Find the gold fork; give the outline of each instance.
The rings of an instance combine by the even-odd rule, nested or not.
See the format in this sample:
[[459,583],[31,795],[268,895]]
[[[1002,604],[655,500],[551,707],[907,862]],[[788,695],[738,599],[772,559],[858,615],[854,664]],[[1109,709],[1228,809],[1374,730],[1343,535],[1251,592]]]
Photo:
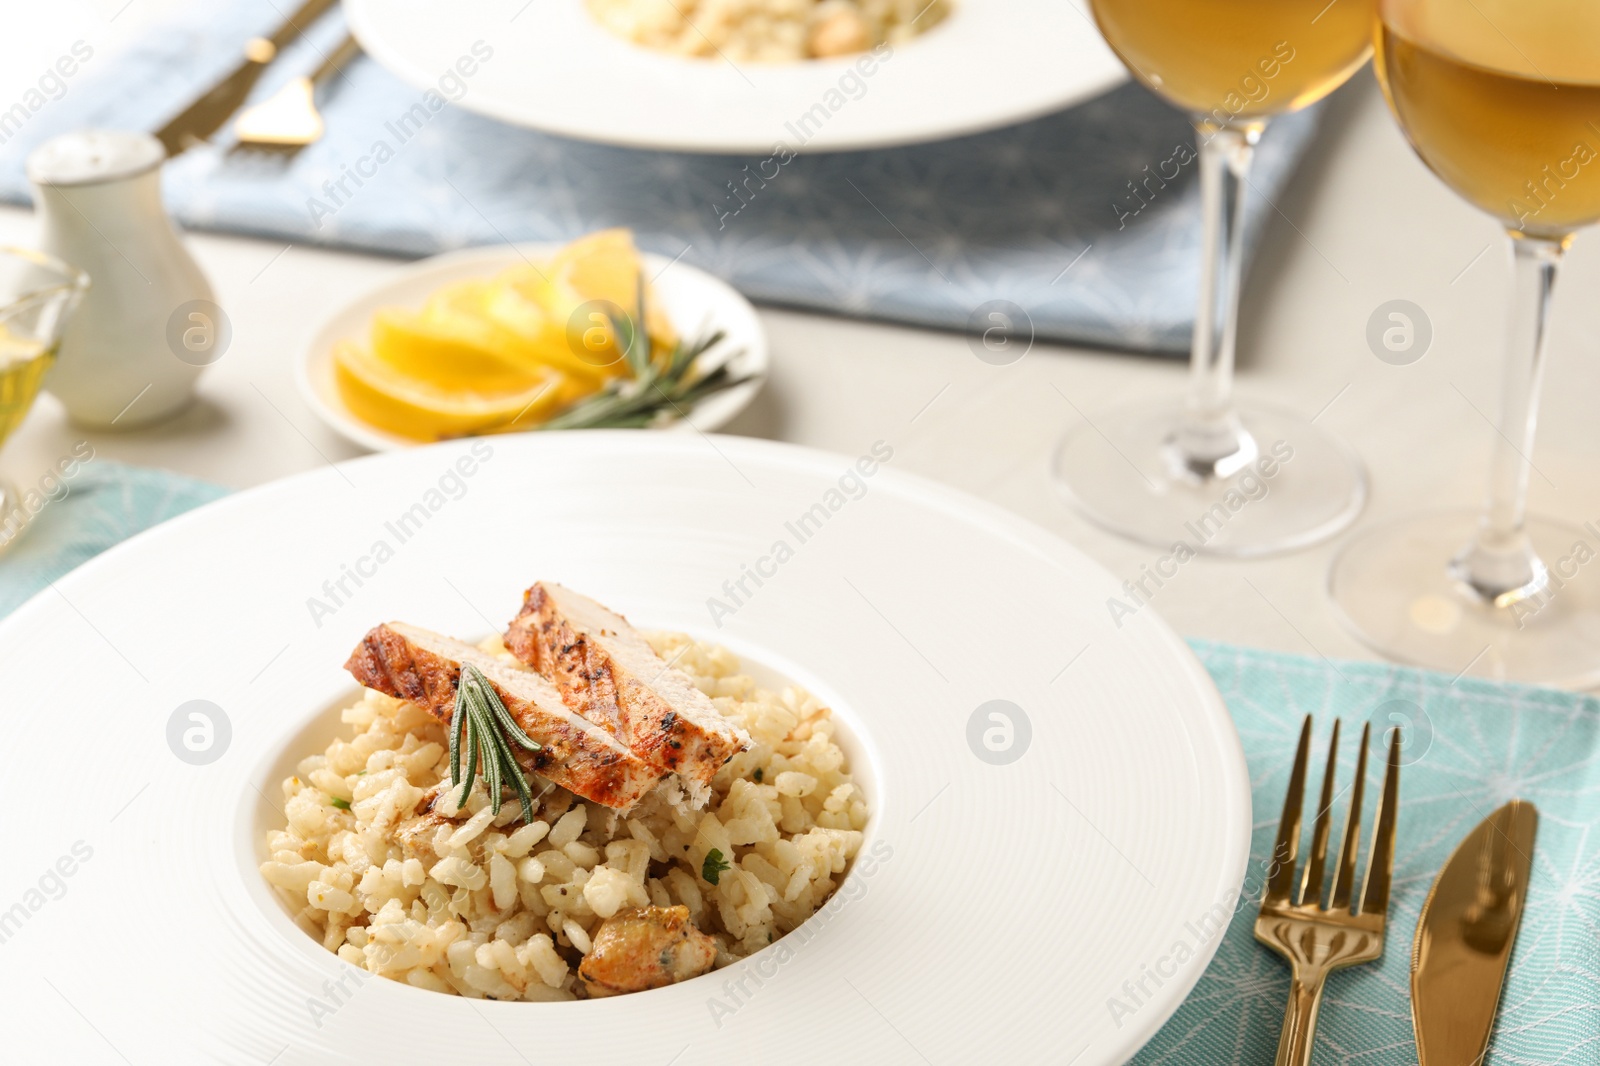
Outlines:
[[349,33],[310,75],[294,78],[265,100],[241,111],[233,123],[238,148],[262,150],[291,155],[320,139],[326,127],[315,101],[315,87],[332,74],[338,72],[360,52],[360,45]]
[[1339,721],[1335,719],[1309,856],[1296,885],[1295,871],[1302,827],[1301,810],[1307,774],[1312,718],[1306,716],[1283,808],[1270,874],[1254,931],[1256,939],[1288,960],[1292,969],[1290,993],[1276,1058],[1276,1066],[1308,1066],[1326,976],[1333,970],[1377,960],[1382,953],[1393,866],[1399,783],[1400,729],[1392,733],[1383,790],[1378,803],[1364,886],[1353,912],[1351,908],[1371,724],[1364,726],[1351,797],[1326,908],[1321,903],[1339,739]]
[[245,45],[243,60],[155,133],[170,156],[176,156],[190,147],[211,137],[244,102],[266,68],[275,61],[278,55],[334,5],[335,0],[305,0],[295,12],[283,20],[271,36],[251,38]]

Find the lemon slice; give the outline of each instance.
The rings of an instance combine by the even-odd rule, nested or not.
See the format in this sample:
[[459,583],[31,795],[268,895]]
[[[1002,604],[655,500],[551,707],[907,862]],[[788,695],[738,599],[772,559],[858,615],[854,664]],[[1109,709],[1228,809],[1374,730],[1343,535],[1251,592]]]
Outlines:
[[502,276],[489,283],[483,297],[481,313],[508,338],[508,350],[514,350],[520,365],[553,367],[568,375],[574,382],[587,384],[591,389],[597,388],[607,379],[620,375],[627,367],[615,359],[589,360],[579,357],[568,343],[565,323],[549,313],[536,301],[528,297],[524,287]]
[[[578,239],[558,251],[543,268],[518,265],[500,276],[509,287],[540,308],[561,331],[566,349],[583,363],[608,369],[624,365],[604,307],[595,305],[611,304],[630,317],[637,317],[639,286],[642,264],[628,229],[603,230]],[[678,341],[670,321],[653,298],[652,288],[646,279],[646,329],[654,348],[669,348]]]
[[347,341],[334,350],[335,382],[344,404],[354,416],[374,426],[414,440],[431,441],[504,428],[511,424],[529,428],[549,415],[564,400],[563,375],[547,368],[535,382],[510,389],[497,389],[448,387],[397,370],[392,364]]
[[[638,314],[638,286],[643,265],[628,229],[617,228],[597,232],[572,242],[552,257],[550,275],[553,284],[558,288],[564,285],[583,300],[608,300],[620,306],[632,317]],[[669,320],[654,297],[653,288],[647,279],[645,283],[647,331],[656,345],[670,348],[678,339]]]
[[540,375],[540,367],[529,365],[507,350],[509,344],[495,325],[479,314],[467,314],[447,306],[430,308],[421,313],[397,308],[382,309],[374,315],[369,336],[374,355],[397,371],[444,386],[479,386],[495,389],[509,389],[530,384]]

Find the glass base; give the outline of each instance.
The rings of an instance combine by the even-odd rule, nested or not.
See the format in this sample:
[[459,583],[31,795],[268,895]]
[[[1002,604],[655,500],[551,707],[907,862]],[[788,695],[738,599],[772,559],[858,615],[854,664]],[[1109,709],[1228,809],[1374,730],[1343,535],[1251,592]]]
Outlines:
[[1054,460],[1054,482],[1078,511],[1108,530],[1141,542],[1169,549],[1181,543],[1196,553],[1238,557],[1260,556],[1304,547],[1331,537],[1347,527],[1359,513],[1366,498],[1366,476],[1360,460],[1344,442],[1298,416],[1268,408],[1239,408],[1237,418],[1256,449],[1237,470],[1224,461],[1214,465],[1228,476],[1196,477],[1196,468],[1179,460],[1170,442],[1183,414],[1181,405],[1170,403],[1118,411],[1075,428],[1061,442]]
[[1398,660],[1451,673],[1579,688],[1600,684],[1600,528],[1577,526],[1534,517],[1526,522],[1529,537],[1547,568],[1545,587],[1499,608],[1473,592],[1452,574],[1451,564],[1477,530],[1478,513],[1466,508],[1408,517],[1374,529],[1351,541],[1336,557],[1329,572],[1329,592],[1344,623],[1375,650]]

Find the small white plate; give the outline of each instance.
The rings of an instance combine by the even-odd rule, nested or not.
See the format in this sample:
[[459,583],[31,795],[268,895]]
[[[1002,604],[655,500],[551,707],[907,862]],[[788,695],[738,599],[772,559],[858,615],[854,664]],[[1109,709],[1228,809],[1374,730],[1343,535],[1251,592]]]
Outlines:
[[[372,316],[379,308],[395,306],[419,307],[439,288],[455,281],[490,277],[511,266],[548,257],[562,245],[535,243],[474,248],[424,259],[350,301],[323,321],[296,365],[296,381],[303,398],[323,422],[351,443],[378,452],[421,446],[422,442],[393,434],[360,420],[347,409],[336,386],[332,353],[341,340],[367,345]],[[652,253],[641,254],[659,303],[681,335],[691,339],[714,328],[727,334],[717,351],[738,354],[728,360],[733,373],[751,378],[743,384],[708,397],[666,429],[708,432],[721,428],[745,408],[764,385],[769,363],[766,337],[753,307],[744,297],[721,280],[695,268]]]
[[863,68],[857,56],[776,65],[686,58],[659,53],[623,40],[595,23],[582,0],[476,0],[467,4],[438,0],[344,0],[349,24],[368,54],[418,89],[444,93],[457,105],[509,123],[585,140],[633,147],[695,152],[770,153],[780,141],[793,151],[875,148],[951,137],[1015,123],[1070,106],[1124,81],[1126,74],[1077,0],[952,0],[947,19]]
[[[870,446],[883,463],[758,440],[708,435],[589,432],[496,436],[359,459],[242,492],[165,523],[91,560],[0,622],[0,677],[6,678],[5,874],[0,881],[8,1055],[23,1063],[123,1061],[175,1063],[497,1063],[602,1061],[630,1066],[700,1063],[1124,1063],[1166,1020],[1206,969],[1244,882],[1251,828],[1250,785],[1239,741],[1215,686],[1189,649],[1149,608],[1114,622],[1104,606],[1119,582],[1076,549],[1003,509],[906,473],[894,439]],[[340,665],[370,625],[396,618],[467,637],[501,628],[538,578],[565,581],[649,627],[691,631],[816,692],[834,708],[873,815],[862,855],[835,900],[789,937],[715,974],[637,995],[557,1004],[471,1001],[365,976],[295,926],[256,869],[284,769],[341,728],[329,711],[355,687]],[[202,710],[212,727],[186,742]]]

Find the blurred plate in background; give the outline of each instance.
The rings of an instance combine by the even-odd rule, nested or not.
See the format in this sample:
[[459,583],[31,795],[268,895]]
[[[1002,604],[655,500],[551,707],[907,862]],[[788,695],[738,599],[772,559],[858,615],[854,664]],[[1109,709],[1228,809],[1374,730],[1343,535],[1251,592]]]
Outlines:
[[[1075,104],[1126,80],[1125,70],[1103,43],[1089,15],[1072,0],[954,0],[949,17],[859,74],[856,56],[779,65],[682,58],[646,49],[616,37],[591,18],[582,0],[490,0],[466,5],[433,0],[344,0],[349,24],[369,55],[418,89],[432,89],[464,108],[513,124],[590,141],[642,148],[697,152],[770,153],[778,143],[810,151],[872,148],[940,139],[1012,124]],[[477,62],[471,47],[479,41],[493,51],[488,61]],[[464,56],[475,70],[466,78],[454,72]]]

